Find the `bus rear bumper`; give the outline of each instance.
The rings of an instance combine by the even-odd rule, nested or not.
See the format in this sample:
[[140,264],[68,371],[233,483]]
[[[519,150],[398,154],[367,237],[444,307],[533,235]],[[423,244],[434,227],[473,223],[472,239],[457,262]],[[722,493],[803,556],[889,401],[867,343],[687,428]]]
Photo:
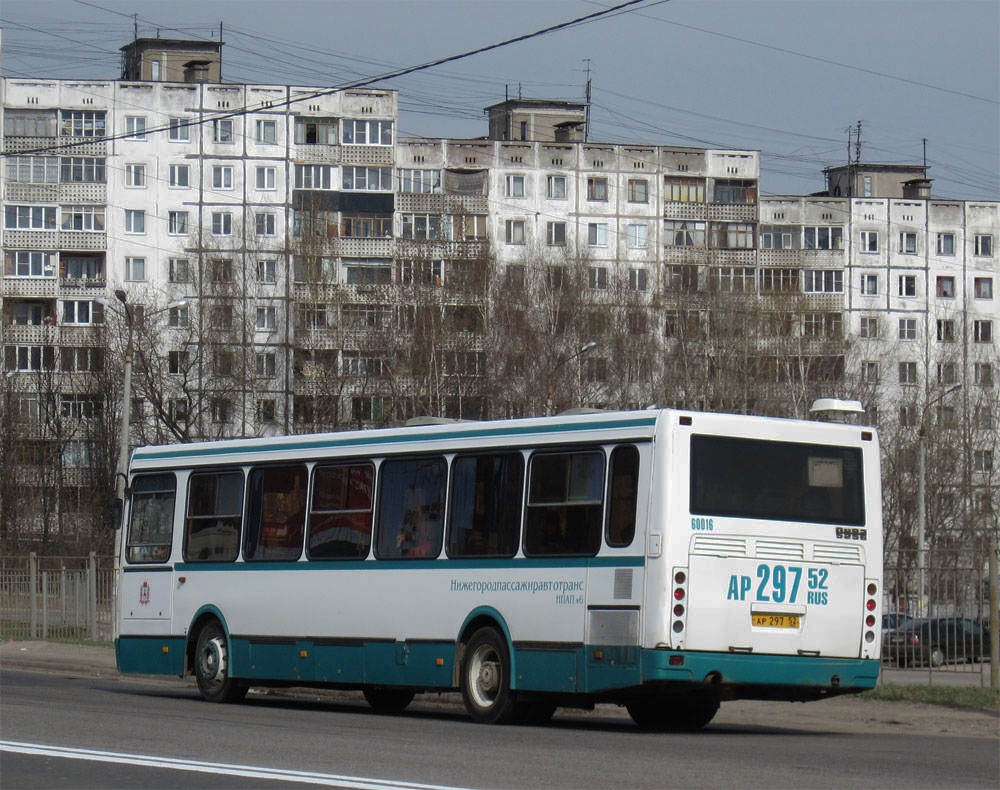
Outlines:
[[829,658],[809,656],[734,654],[713,652],[642,650],[642,684],[677,683],[702,683],[721,686],[727,698],[808,699],[871,689],[877,684],[880,661],[872,659]]

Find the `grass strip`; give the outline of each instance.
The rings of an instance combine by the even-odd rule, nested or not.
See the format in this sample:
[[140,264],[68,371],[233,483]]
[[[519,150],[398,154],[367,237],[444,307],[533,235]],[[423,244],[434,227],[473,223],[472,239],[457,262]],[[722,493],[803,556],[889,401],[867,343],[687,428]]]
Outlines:
[[921,703],[956,708],[967,708],[993,711],[997,711],[1000,704],[1000,689],[969,686],[947,686],[884,684],[858,695],[858,699],[881,701]]

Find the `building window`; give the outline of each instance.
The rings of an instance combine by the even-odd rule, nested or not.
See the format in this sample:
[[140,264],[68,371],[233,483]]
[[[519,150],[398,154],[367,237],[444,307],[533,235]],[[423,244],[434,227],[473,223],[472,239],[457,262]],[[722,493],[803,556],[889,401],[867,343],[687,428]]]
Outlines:
[[986,277],[978,277],[974,279],[974,295],[976,299],[992,300],[993,296],[993,282],[992,278]]
[[145,234],[145,212],[141,210],[125,209],[125,233],[141,234]]
[[843,270],[807,270],[803,272],[804,280],[804,291],[807,293],[843,293]]
[[717,222],[711,224],[712,238],[712,246],[721,249],[755,249],[754,225],[749,223]]
[[212,171],[212,188],[218,190],[229,190],[233,188],[233,166],[213,166]]
[[698,267],[693,265],[678,264],[666,267],[665,274],[665,288],[669,291],[677,291],[692,292],[698,290]]
[[863,176],[863,195],[866,197],[872,197],[872,176]]
[[647,289],[647,270],[643,268],[629,269],[629,288],[634,291],[645,292]]
[[676,220],[664,220],[664,237],[666,245],[704,247],[706,243],[706,223]]
[[301,117],[295,119],[295,143],[299,145],[334,145],[338,143],[337,132],[337,123],[335,119],[327,118],[309,118]]
[[212,234],[218,236],[228,236],[232,234],[232,215],[228,212],[212,212]]
[[259,213],[255,215],[256,233],[257,236],[274,236],[276,232],[276,217],[274,213]]
[[271,305],[266,307],[258,307],[256,313],[256,328],[259,330],[271,331],[275,329],[276,321],[276,308]]
[[713,202],[717,204],[752,204],[756,202],[757,190],[754,181],[738,180],[720,180],[715,181],[713,193]]
[[455,218],[455,234],[457,239],[468,241],[482,240],[487,238],[487,219],[486,215],[463,215]]
[[587,182],[587,201],[608,201],[608,179],[603,177],[588,177]]
[[723,267],[710,267],[710,289],[721,292],[754,292],[756,283],[756,270],[752,267],[737,267],[723,266]]
[[258,377],[271,377],[275,376],[276,366],[276,357],[273,352],[257,353],[255,359],[255,372]]
[[566,176],[548,175],[546,182],[546,197],[550,199],[566,199]]
[[861,381],[868,384],[877,384],[879,379],[878,363],[873,361],[865,361],[861,363]]
[[267,166],[257,166],[255,173],[255,185],[257,190],[274,190],[276,187],[276,168]]
[[761,249],[792,249],[794,240],[793,229],[789,226],[762,225],[760,228],[760,243]]
[[325,165],[295,165],[295,189],[328,190],[333,189],[333,167]]
[[257,282],[261,284],[272,284],[276,283],[276,275],[277,261],[273,259],[257,260]]
[[392,167],[374,167],[344,166],[342,170],[343,180],[343,190],[348,191],[392,191]]
[[898,321],[898,340],[917,340],[917,323],[916,319],[908,318],[900,318]]
[[189,320],[189,307],[186,305],[179,305],[168,308],[168,325],[172,328],[182,328],[188,326]]
[[103,304],[99,302],[92,302],[88,300],[63,300],[62,323],[70,325],[80,325],[103,324]]
[[171,142],[186,142],[190,140],[188,121],[182,118],[170,117],[168,123],[168,140]]
[[991,363],[974,363],[974,381],[977,386],[989,387],[993,387],[993,373]]
[[232,119],[216,119],[212,121],[212,138],[215,143],[229,144],[234,142],[234,123]]
[[838,313],[806,313],[803,317],[802,327],[804,337],[840,337],[842,333],[842,315]]
[[170,211],[168,214],[168,233],[174,235],[182,235],[188,233],[188,212],[184,211]]
[[130,139],[144,140],[146,131],[146,118],[143,116],[126,116],[125,120],[126,124],[126,131],[125,136]]
[[638,203],[648,203],[648,181],[644,179],[628,179],[628,198],[629,202]]
[[899,384],[913,385],[917,384],[917,363],[914,361],[902,361],[898,365]]
[[146,262],[144,257],[125,257],[125,281],[141,282],[146,280]]
[[189,186],[189,165],[170,164],[169,169],[169,179],[168,183],[170,187],[185,188]]
[[[59,157],[34,156],[7,156],[6,176],[8,181],[14,183],[54,184],[60,182],[60,161]],[[104,160],[101,161],[102,173]],[[64,177],[64,181],[71,180]],[[64,160],[70,160],[67,156]]]
[[229,259],[215,259],[210,261],[210,274],[212,283],[231,283],[233,280],[233,262]]
[[627,227],[627,247],[634,249],[643,249],[647,247],[648,241],[648,226],[644,223],[640,224],[629,224]]
[[189,261],[186,259],[179,259],[171,258],[168,262],[168,281],[176,283],[186,283],[190,281]]
[[55,348],[51,346],[5,346],[5,363],[8,370],[27,371],[50,371],[55,369]]
[[916,423],[916,406],[911,404],[905,404],[899,406],[899,424],[903,427],[914,426]]
[[61,136],[86,137],[105,137],[106,112],[102,111],[64,111],[60,112],[62,117]]
[[800,282],[800,269],[780,268],[774,269],[766,268],[761,270],[761,291],[767,293],[789,293],[798,291]]
[[32,251],[9,251],[5,252],[5,271],[7,276],[24,277],[55,277],[54,252]]
[[606,247],[608,242],[607,238],[608,232],[608,223],[588,223],[588,244],[592,247]]
[[257,420],[261,423],[273,423],[276,418],[276,403],[274,399],[262,399],[257,401]]
[[975,472],[986,473],[991,472],[993,468],[993,449],[973,450],[973,467]]
[[975,234],[975,256],[992,257],[993,253],[993,236],[985,234]]
[[937,373],[938,385],[945,386],[956,383],[957,379],[957,367],[955,363],[951,362],[937,364]]
[[952,233],[937,233],[937,255],[951,256],[955,254],[955,235]]
[[525,220],[511,220],[509,219],[505,221],[505,240],[507,244],[514,245],[520,245],[525,244]]
[[436,240],[442,238],[441,232],[442,228],[441,217],[437,215],[425,214],[402,214],[401,219],[401,237],[405,239],[426,240]]
[[152,81],[159,81],[161,77],[161,62],[158,60],[152,60],[150,63],[150,75]]
[[862,295],[871,296],[878,294],[878,274],[861,274],[861,285],[860,289]]
[[[47,206],[9,205],[4,206],[4,225],[6,229],[37,230],[54,230],[56,226],[56,207]],[[65,219],[67,211],[72,212],[74,207],[63,208],[63,229],[76,229],[65,227]],[[101,216],[103,220],[103,209],[101,209]],[[100,227],[103,231],[103,221]]]
[[403,193],[432,194],[440,194],[442,190],[441,170],[432,169],[398,169],[399,191]]
[[[60,163],[61,167],[60,180],[64,183],[106,183],[106,170],[105,159],[100,157],[62,157]],[[142,177],[143,187],[145,182],[145,175],[143,172]]]
[[938,276],[936,282],[936,293],[937,297],[951,299],[955,297],[955,278],[950,276]]
[[874,317],[862,317],[860,320],[860,335],[862,338],[871,339],[878,338],[879,332],[878,319]]
[[[341,217],[340,233],[342,237],[355,238],[389,238],[393,236],[392,225],[392,219],[391,215],[381,216],[366,214],[351,215],[343,213]],[[413,215],[404,215],[404,223],[406,216],[410,218],[412,224]],[[451,229],[451,223],[447,223],[447,228]],[[446,238],[452,238],[446,232]]]
[[860,231],[860,252],[865,253],[878,253],[878,231]]
[[608,283],[608,272],[606,268],[602,267],[588,267],[588,285],[590,289],[603,290],[607,289]]
[[276,144],[276,121],[272,120],[257,120],[255,124],[256,134],[256,141],[261,144]]
[[916,275],[900,275],[898,279],[898,295],[902,297],[912,297],[916,295]]
[[547,222],[547,244],[550,246],[565,246],[566,242],[566,222]]
[[[233,309],[231,305],[223,304],[217,304],[212,306],[210,314],[210,324],[212,328],[219,329],[227,329],[232,327],[233,317]],[[215,372],[228,375],[231,370],[231,365],[232,353],[228,351],[219,351],[216,357]]]
[[809,250],[843,250],[843,228],[838,226],[811,226],[803,228],[803,248]]
[[914,232],[900,232],[899,237],[899,253],[909,255],[917,253],[917,234]]
[[347,145],[378,145],[391,146],[393,142],[393,121],[360,120],[356,119],[343,119],[343,143]]
[[505,175],[505,197],[520,198],[525,196],[525,179],[524,175]]
[[690,202],[705,203],[705,179],[700,179],[666,177],[664,181],[664,202]]
[[974,341],[978,343],[993,343],[992,326],[992,320],[976,320],[974,323]]
[[105,228],[105,215],[103,206],[63,206],[62,211],[62,230],[89,231],[103,232]]
[[954,320],[946,319],[938,319],[936,323],[937,327],[937,338],[938,342],[954,342],[955,338],[955,324]]

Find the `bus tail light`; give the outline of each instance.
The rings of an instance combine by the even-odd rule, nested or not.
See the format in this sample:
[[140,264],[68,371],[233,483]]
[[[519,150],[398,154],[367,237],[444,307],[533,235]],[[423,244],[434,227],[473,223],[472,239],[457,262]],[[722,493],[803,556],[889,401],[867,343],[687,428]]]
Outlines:
[[877,581],[868,578],[865,585],[865,591],[867,595],[865,602],[865,609],[862,652],[863,657],[870,658],[877,658],[877,650],[880,645],[876,629],[879,621],[878,600],[879,585]]
[[682,602],[686,600],[687,594],[688,573],[686,568],[674,568],[672,573],[673,589],[672,593],[676,602],[672,611],[671,629],[673,636],[673,644],[675,648],[680,647],[683,641],[686,627],[686,607]]

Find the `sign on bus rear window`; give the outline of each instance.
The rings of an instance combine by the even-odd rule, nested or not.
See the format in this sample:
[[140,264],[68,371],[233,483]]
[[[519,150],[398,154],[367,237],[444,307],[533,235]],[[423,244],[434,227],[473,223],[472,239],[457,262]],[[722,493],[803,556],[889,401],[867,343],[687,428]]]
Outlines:
[[862,454],[859,448],[702,435],[693,435],[691,439],[691,514],[864,526],[864,512]]

